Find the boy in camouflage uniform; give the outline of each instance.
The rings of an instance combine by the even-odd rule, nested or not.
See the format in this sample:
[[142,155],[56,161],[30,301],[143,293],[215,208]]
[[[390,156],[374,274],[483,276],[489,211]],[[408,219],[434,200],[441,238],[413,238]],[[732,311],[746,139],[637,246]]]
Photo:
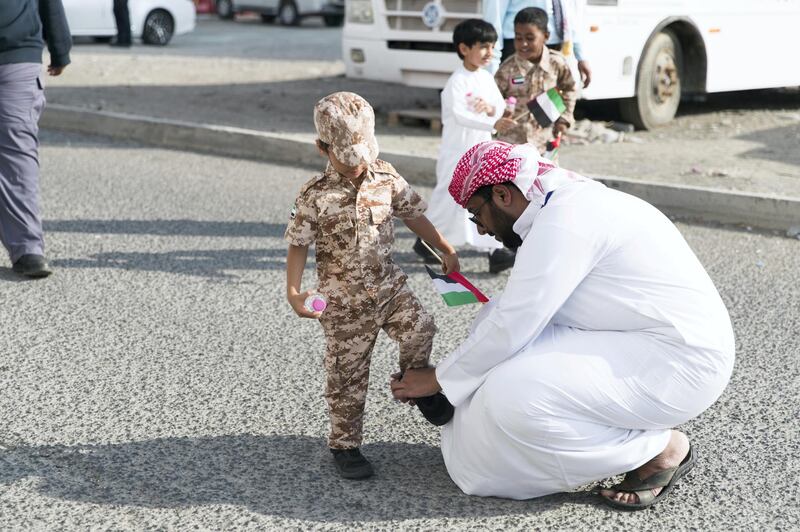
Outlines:
[[[340,474],[346,478],[364,478],[372,475],[372,467],[360,452],[365,401],[367,392],[371,351],[381,328],[400,345],[400,369],[427,367],[436,329],[433,320],[406,285],[407,276],[393,263],[390,254],[394,238],[392,215],[399,217],[417,235],[443,252],[444,272],[459,271],[457,253],[425,217],[426,204],[390,164],[378,159],[378,146],[374,134],[374,113],[369,103],[354,93],[338,92],[324,98],[315,105],[314,120],[318,135],[317,148],[330,161],[324,172],[303,186],[292,210],[285,237],[289,244],[287,259],[287,300],[300,317],[319,319],[327,341],[324,363],[326,374],[326,400],[332,422],[328,442]],[[300,285],[309,247],[315,241],[319,290],[327,298],[328,306],[322,313],[305,310],[304,301],[313,291],[301,292]]]
[[[573,114],[576,101],[576,94],[575,82],[565,58],[560,52],[548,48],[545,44],[550,35],[547,29],[548,18],[546,12],[537,8],[524,8],[515,16],[515,54],[502,63],[495,75],[495,80],[504,98],[514,95],[520,103],[512,117],[518,124],[499,132],[497,139],[514,144],[530,143],[536,147],[542,155],[545,151],[547,142],[560,133],[564,133],[574,121]],[[551,128],[542,128],[523,104],[554,87],[558,90],[567,109]]]

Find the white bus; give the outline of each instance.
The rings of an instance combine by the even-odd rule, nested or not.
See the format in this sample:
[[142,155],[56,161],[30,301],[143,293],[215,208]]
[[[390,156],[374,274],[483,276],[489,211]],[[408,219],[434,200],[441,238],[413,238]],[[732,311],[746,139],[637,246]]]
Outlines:
[[[619,99],[622,117],[640,128],[652,128],[670,121],[674,116],[682,95],[792,86],[800,86],[800,0],[578,0],[583,49],[593,72],[592,85],[581,94],[584,99]],[[451,43],[453,27],[463,19],[481,17],[481,0],[347,0],[345,25],[343,33],[343,53],[348,77],[404,83],[413,86],[441,88],[459,62]]]

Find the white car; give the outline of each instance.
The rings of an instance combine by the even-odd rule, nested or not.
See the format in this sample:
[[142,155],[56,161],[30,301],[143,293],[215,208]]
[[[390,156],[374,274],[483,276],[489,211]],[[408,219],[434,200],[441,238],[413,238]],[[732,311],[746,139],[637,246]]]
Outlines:
[[264,22],[271,22],[277,19],[283,25],[298,25],[302,17],[313,16],[322,16],[326,26],[337,26],[342,25],[344,17],[344,0],[216,0],[216,12],[222,19],[232,19],[236,13],[244,11],[254,11],[259,13]]
[[[174,35],[190,32],[195,28],[196,18],[195,6],[192,0],[128,0],[132,37],[140,37],[145,44],[166,45]],[[72,36],[88,36],[98,38],[109,38],[115,36],[117,32],[113,11],[113,0],[62,0]]]

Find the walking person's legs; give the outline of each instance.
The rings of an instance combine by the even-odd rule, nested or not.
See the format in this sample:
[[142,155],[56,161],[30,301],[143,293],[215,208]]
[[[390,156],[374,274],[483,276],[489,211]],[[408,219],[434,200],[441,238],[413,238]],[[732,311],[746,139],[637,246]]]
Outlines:
[[44,90],[40,78],[41,65],[37,63],[19,63],[15,64],[0,65],[0,239],[8,252],[15,272],[31,277],[43,277],[52,273],[44,259],[44,243],[39,200],[38,121],[45,104]]
[[117,29],[117,36],[116,41],[112,43],[112,45],[128,47],[132,44],[131,26],[128,5],[128,0],[114,0],[113,11]]

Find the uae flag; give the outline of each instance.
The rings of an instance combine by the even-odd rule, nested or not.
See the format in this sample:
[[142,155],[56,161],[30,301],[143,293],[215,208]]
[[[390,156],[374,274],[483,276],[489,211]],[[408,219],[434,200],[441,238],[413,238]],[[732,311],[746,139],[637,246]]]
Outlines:
[[426,265],[426,268],[436,288],[442,296],[445,302],[449,306],[455,306],[473,303],[484,303],[488,302],[488,298],[469,282],[464,276],[457,272],[452,273],[447,275],[434,272],[431,268]]
[[542,127],[546,127],[551,125],[565,112],[566,107],[561,97],[556,88],[551,88],[528,102],[527,106],[533,116]]

